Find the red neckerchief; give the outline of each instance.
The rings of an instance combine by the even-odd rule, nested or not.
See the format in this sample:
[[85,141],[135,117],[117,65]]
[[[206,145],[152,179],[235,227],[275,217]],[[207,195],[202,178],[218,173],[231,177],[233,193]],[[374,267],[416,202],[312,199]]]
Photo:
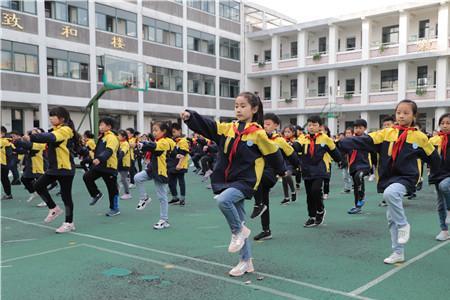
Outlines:
[[313,136],[309,135],[311,134],[306,135],[306,138],[310,140],[309,149],[310,156],[313,157],[314,155],[315,146],[315,142],[316,138],[322,134],[323,133],[317,133]]
[[417,129],[413,127],[394,126],[393,128],[400,130],[398,131],[402,131],[404,132],[400,134],[393,146],[392,153],[392,158],[394,162],[396,162],[395,161],[405,142],[407,138],[408,131],[416,131]]
[[443,155],[444,160],[446,160],[447,149],[448,141],[450,133],[450,132],[445,133],[441,131],[437,133],[439,134],[438,135],[442,137],[441,140],[441,152]]
[[233,129],[235,133],[235,139],[232,146],[228,159],[228,165],[224,172],[225,174],[225,181],[227,181],[228,175],[231,168],[234,156],[236,154],[237,148],[242,136],[245,135],[255,132],[263,129],[254,124],[252,124],[241,132],[238,131],[238,127],[237,129],[235,122],[233,125]]
[[349,169],[350,167],[354,162],[356,158],[357,154],[357,150],[352,150],[351,156],[350,156],[348,165]]
[[157,142],[162,139],[166,137],[165,136],[161,136],[163,137],[157,138],[156,137],[155,142]]

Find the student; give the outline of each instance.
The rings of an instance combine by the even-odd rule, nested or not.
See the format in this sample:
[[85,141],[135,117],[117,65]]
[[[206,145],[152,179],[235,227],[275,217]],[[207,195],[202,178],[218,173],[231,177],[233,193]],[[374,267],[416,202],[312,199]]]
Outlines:
[[[176,143],[175,149],[170,154],[167,161],[168,167],[168,172],[169,188],[172,195],[172,199],[168,204],[178,204],[183,207],[185,204],[186,189],[185,178],[189,164],[189,145],[188,141],[182,134],[182,129],[180,125],[175,122],[172,126],[172,137]],[[180,187],[180,198],[178,197],[177,186],[177,182]]]
[[11,172],[13,176],[13,178],[11,182],[11,185],[19,185],[21,184],[19,172],[18,167],[20,164],[22,154],[17,153],[16,150],[14,143],[16,141],[21,139],[21,134],[16,131],[11,131],[10,134],[10,141],[13,143],[12,148],[12,155],[10,156],[9,163],[9,169]]
[[124,130],[119,130],[118,135],[119,139],[118,162],[118,171],[120,175],[120,179],[124,190],[124,194],[120,198],[124,200],[131,199],[132,197],[129,191],[129,186],[128,182],[129,172],[131,164],[131,153],[130,146],[128,142],[128,133]]
[[283,159],[276,145],[270,141],[262,127],[263,119],[263,109],[261,101],[253,94],[248,92],[243,92],[235,99],[235,110],[237,121],[229,123],[220,123],[204,117],[194,111],[188,110],[181,113],[181,118],[191,130],[199,133],[216,142],[219,149],[217,162],[211,178],[212,188],[220,209],[224,215],[232,232],[232,237],[227,251],[233,253],[240,252],[240,260],[237,266],[228,272],[230,276],[240,276],[254,271],[251,252],[251,243],[248,238],[251,232],[245,225],[245,218],[244,203],[245,199],[250,199],[258,188],[265,164],[264,157],[266,157],[266,161],[272,165],[278,175],[284,174]]
[[298,140],[301,148],[300,162],[307,196],[308,218],[304,224],[307,228],[321,225],[324,221],[326,213],[323,202],[322,187],[324,179],[329,178],[329,170],[330,166],[325,158],[325,154],[329,153],[334,160],[339,163],[341,160],[341,156],[333,140],[319,130],[322,125],[322,119],[318,116],[310,116],[307,121],[307,126],[308,134]]
[[92,168],[82,176],[87,189],[91,197],[90,205],[93,206],[103,197],[103,193],[100,192],[95,182],[98,178],[102,178],[108,190],[109,202],[109,211],[105,213],[106,216],[111,217],[116,216],[120,214],[118,197],[119,195],[117,180],[118,157],[117,154],[119,147],[119,141],[117,135],[111,130],[114,126],[115,120],[109,117],[104,117],[99,120],[99,131],[100,135],[96,144],[94,158],[92,162]]
[[437,207],[440,224],[441,232],[436,236],[436,240],[443,241],[450,239],[450,236],[448,230],[448,226],[450,223],[450,113],[445,113],[439,119],[440,130],[437,135],[431,138],[430,142],[437,148],[440,155],[440,166],[436,171],[431,173],[429,177],[429,184],[435,184],[437,194]]
[[138,143],[138,139],[135,135],[135,131],[134,128],[127,128],[126,131],[128,135],[128,141],[130,146],[131,152],[131,156],[130,169],[129,174],[130,172],[130,183],[129,188],[134,188],[135,186],[134,176],[135,176],[137,172],[135,164],[135,150],[137,147]]
[[13,199],[11,192],[11,183],[8,176],[9,172],[9,160],[11,159],[13,148],[12,150],[13,146],[9,138],[7,138],[7,131],[5,127],[1,125],[0,148],[0,153],[1,175],[1,181],[4,193],[1,198],[3,200],[8,200]]
[[393,127],[370,133],[368,136],[364,135],[357,137],[345,138],[340,145],[348,151],[352,149],[370,151],[377,151],[380,155],[378,171],[379,179],[377,187],[379,193],[383,193],[383,198],[388,203],[387,210],[387,216],[391,237],[393,253],[383,261],[387,264],[393,264],[405,261],[404,248],[410,237],[410,225],[407,220],[402,201],[405,194],[409,191],[413,191],[420,175],[417,159],[421,158],[431,163],[432,171],[439,163],[439,156],[433,145],[429,142],[427,136],[414,127],[417,116],[417,106],[415,102],[410,100],[402,100],[397,105],[395,110],[397,125]]
[[[300,165],[299,167],[296,171],[295,169],[295,174],[296,190],[300,190],[301,188],[301,183],[302,175]],[[297,125],[296,128],[296,135],[297,139],[302,137],[304,135],[303,130],[303,128],[299,125]]]
[[83,135],[83,141],[84,147],[82,157],[80,164],[84,171],[87,172],[91,166],[92,165],[92,161],[94,158],[95,148],[96,146],[93,133],[89,130],[86,130]]
[[[292,176],[294,172],[298,167],[293,165],[288,161],[286,161],[287,175],[282,178],[282,185],[284,194],[284,198],[280,204],[285,205],[289,204],[289,202],[296,202],[296,188],[295,188]],[[290,146],[293,146],[296,140],[296,130],[293,125],[289,125],[282,129],[282,134],[286,141]],[[289,196],[289,189],[290,188],[291,193]]]
[[[255,204],[254,209],[251,215],[251,219],[261,216],[261,223],[263,231],[254,237],[254,240],[267,240],[272,238],[270,226],[269,195],[271,188],[276,184],[277,180],[274,169],[267,163],[265,166],[260,185],[254,196],[255,200]],[[279,117],[273,113],[269,113],[264,115],[264,128],[270,140],[274,142],[279,148],[282,153],[285,160],[289,160],[291,165],[297,167],[299,163],[297,154],[293,147],[287,143],[285,139],[275,132],[278,127],[279,127],[280,121]]]
[[54,107],[49,112],[49,118],[52,128],[48,133],[38,133],[23,137],[24,142],[41,143],[47,143],[48,167],[44,174],[38,178],[34,185],[35,190],[46,203],[50,211],[44,221],[45,223],[49,223],[55,220],[63,211],[60,207],[56,205],[49,193],[47,187],[56,181],[60,184],[61,197],[65,207],[65,222],[55,231],[59,234],[76,230],[73,220],[72,184],[75,174],[75,167],[72,153],[80,149],[81,139],[75,129],[69,113],[64,107]]
[[[349,194],[351,191],[353,187],[353,180],[348,168],[344,167],[342,170],[344,182],[344,188],[343,193]],[[354,129],[350,127],[346,129],[344,133],[344,137],[351,137],[354,135],[353,130]],[[343,138],[341,138],[337,144],[339,150],[341,150],[340,146],[340,142],[341,142]],[[342,156],[347,155],[343,152],[341,152]]]
[[[22,176],[21,180],[27,190],[31,194],[26,202],[31,202],[37,195],[37,194],[34,188],[34,184],[38,178],[44,174],[44,162],[43,153],[46,148],[46,144],[42,143],[38,143],[26,142],[21,139],[15,142],[17,153],[25,154],[24,159],[24,167]],[[39,129],[35,128],[29,132],[28,131],[28,135],[42,133]]]
[[[370,159],[368,151],[352,149],[351,151],[347,152],[348,164],[348,169],[351,176],[353,180],[354,186],[354,207],[348,210],[348,214],[357,214],[362,211],[362,207],[365,203],[365,192],[364,177],[369,175],[371,167],[372,168]],[[367,128],[367,122],[363,119],[357,119],[354,123],[354,136],[359,137],[364,135]]]
[[[382,121],[382,129],[388,128],[392,128],[395,124],[395,120],[394,116],[386,116]],[[388,205],[386,201],[383,199],[379,204],[380,207],[385,207]],[[375,165],[375,169],[376,167],[377,169],[378,163],[377,163],[373,165]],[[380,155],[377,155],[377,159],[378,157]],[[377,160],[378,162],[378,159]]]
[[170,224],[168,221],[168,200],[167,193],[168,183],[167,158],[174,149],[176,144],[172,139],[168,137],[170,134],[168,125],[164,122],[155,122],[152,127],[152,131],[155,141],[144,142],[139,144],[142,152],[151,152],[151,162],[147,165],[147,169],[136,174],[134,179],[139,192],[140,199],[136,209],[139,210],[143,210],[152,200],[147,194],[145,189],[144,182],[146,181],[153,180],[155,185],[157,195],[160,202],[160,218],[158,222],[152,226],[155,230],[170,228]]
[[[331,169],[333,160],[329,153],[325,153],[324,156],[324,160],[328,166],[327,170],[327,174],[326,178],[323,179],[323,200],[327,200],[329,196],[330,188]],[[324,134],[325,134],[329,137],[331,137],[330,131],[328,127],[324,125],[322,125],[320,131]]]

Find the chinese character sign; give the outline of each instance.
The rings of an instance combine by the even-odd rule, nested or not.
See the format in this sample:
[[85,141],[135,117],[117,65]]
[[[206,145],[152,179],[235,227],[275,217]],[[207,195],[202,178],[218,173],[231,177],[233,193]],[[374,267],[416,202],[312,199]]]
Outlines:
[[125,48],[125,43],[123,39],[123,38],[117,36],[113,36],[111,44],[114,48],[123,49]]
[[67,38],[70,36],[78,37],[78,31],[70,26],[63,26],[62,30],[61,35]]
[[19,23],[20,19],[21,18],[17,17],[15,13],[3,13],[2,25],[4,25],[8,26],[22,30],[24,29]]

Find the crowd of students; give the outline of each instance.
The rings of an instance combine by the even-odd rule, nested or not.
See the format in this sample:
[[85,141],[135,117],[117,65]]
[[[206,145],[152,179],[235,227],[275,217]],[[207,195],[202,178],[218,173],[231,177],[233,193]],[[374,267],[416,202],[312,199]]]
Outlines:
[[[253,236],[254,241],[272,239],[270,224],[270,191],[280,179],[284,194],[281,204],[287,205],[298,200],[297,192],[303,179],[306,195],[307,213],[304,228],[322,226],[326,216],[325,201],[329,196],[329,185],[333,161],[343,173],[343,194],[350,194],[353,189],[353,204],[347,213],[352,215],[360,213],[367,200],[365,193],[365,178],[372,182],[377,176],[377,191],[383,194],[380,206],[386,206],[393,253],[383,261],[388,264],[403,262],[405,245],[410,237],[411,226],[407,219],[403,205],[403,197],[414,197],[423,183],[424,163],[429,167],[428,182],[436,186],[440,231],[436,239],[442,241],[449,239],[448,226],[450,222],[450,113],[443,114],[439,120],[440,130],[429,137],[419,129],[416,123],[418,112],[417,104],[410,100],[400,101],[395,108],[393,117],[384,119],[382,129],[368,133],[367,122],[362,119],[354,120],[354,126],[332,137],[319,116],[309,116],[305,128],[289,125],[280,130],[280,118],[272,113],[264,114],[260,98],[251,93],[243,92],[235,100],[236,121],[230,122],[217,122],[192,110],[183,111],[179,117],[195,134],[191,137],[184,137],[179,123],[153,122],[151,134],[143,135],[131,128],[115,130],[115,119],[106,117],[99,120],[99,135],[96,143],[91,132],[86,130],[82,138],[76,131],[68,111],[62,107],[52,108],[49,114],[52,128],[47,132],[36,127],[25,134],[10,133],[2,126],[0,143],[1,180],[4,192],[2,200],[12,200],[11,184],[8,174],[12,172],[14,185],[18,179],[17,162],[24,164],[21,181],[30,194],[29,202],[39,196],[49,210],[44,222],[48,223],[65,213],[65,221],[55,232],[62,233],[75,230],[73,219],[72,185],[75,174],[75,157],[79,157],[79,165],[84,171],[83,180],[91,198],[90,205],[94,205],[104,197],[95,182],[101,177],[107,187],[109,206],[106,216],[112,217],[120,214],[120,201],[131,199],[130,188],[138,188],[137,210],[143,210],[153,199],[147,194],[146,181],[153,181],[155,193],[160,204],[160,216],[153,229],[169,228],[169,205],[186,205],[186,178],[191,158],[194,174],[201,175],[214,194],[219,208],[228,223],[231,233],[231,240],[227,250],[232,253],[239,253],[239,263],[228,273],[233,277],[254,271],[251,247],[250,229],[246,226],[245,199],[255,199],[251,219],[261,217],[262,232]],[[57,181],[65,210],[56,205],[49,192]],[[169,191],[173,199],[168,200]]]

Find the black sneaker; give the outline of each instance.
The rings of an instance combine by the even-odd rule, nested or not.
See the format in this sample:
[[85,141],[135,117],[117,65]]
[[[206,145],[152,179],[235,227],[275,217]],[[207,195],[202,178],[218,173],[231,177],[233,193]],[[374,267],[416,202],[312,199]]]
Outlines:
[[21,184],[20,180],[16,179],[17,180],[13,180],[11,183],[11,185],[21,185]]
[[180,200],[179,203],[180,206],[185,206],[185,200]]
[[315,218],[310,218],[304,223],[304,227],[308,228],[317,226]]
[[91,198],[91,202],[88,204],[92,206],[96,204],[103,196],[104,195],[100,192],[101,193],[98,193],[95,197]]
[[350,190],[348,190],[344,189],[343,192],[344,193],[348,194],[352,191]]
[[280,204],[282,205],[286,205],[289,204],[290,200],[289,198],[286,198],[282,200]]
[[6,194],[2,196],[1,199],[2,200],[9,200],[13,199],[13,196],[11,195],[6,195]]
[[326,212],[325,208],[322,212],[317,212],[316,216],[315,223],[317,226],[323,224],[326,213]]
[[423,185],[423,180],[421,180],[417,185],[416,190],[419,191],[422,189]]
[[176,198],[172,199],[172,200],[168,202],[168,204],[173,205],[179,204],[180,203],[180,199]]
[[257,235],[253,238],[256,241],[263,240],[267,240],[272,239],[271,231],[269,230],[267,231],[263,231]]
[[292,193],[291,196],[291,201],[294,202],[296,201],[296,193]]
[[388,206],[387,202],[384,200],[382,200],[379,204],[378,206],[380,207],[384,207]]
[[250,217],[252,219],[260,216],[267,210],[267,206],[262,204],[260,205],[255,205],[252,213]]
[[407,199],[411,200],[415,198],[416,198],[416,193],[408,193],[405,195],[407,198]]

